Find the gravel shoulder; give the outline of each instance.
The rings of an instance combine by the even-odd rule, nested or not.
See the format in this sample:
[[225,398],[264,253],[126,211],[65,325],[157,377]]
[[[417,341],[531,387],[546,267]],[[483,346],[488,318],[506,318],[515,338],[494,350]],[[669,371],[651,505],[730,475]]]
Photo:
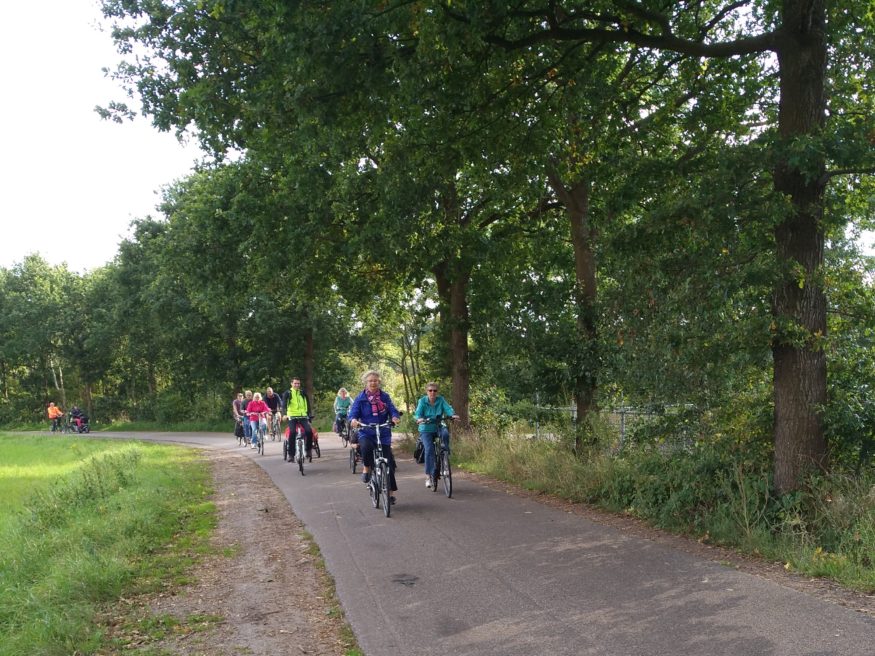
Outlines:
[[[117,629],[127,646],[120,653],[129,654],[207,656],[299,654],[329,656],[359,653],[334,596],[333,582],[323,568],[318,551],[289,505],[266,473],[253,460],[234,453],[204,450],[202,456],[208,459],[213,472],[218,523],[211,542],[215,554],[203,557],[190,574],[191,583],[150,597],[122,601],[127,608],[115,610],[127,616],[126,629]],[[141,628],[131,631],[132,624]]]

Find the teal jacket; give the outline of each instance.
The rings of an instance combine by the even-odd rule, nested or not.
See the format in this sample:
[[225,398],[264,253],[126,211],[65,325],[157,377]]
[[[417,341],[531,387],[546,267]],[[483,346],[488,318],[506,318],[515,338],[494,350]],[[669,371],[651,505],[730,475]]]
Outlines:
[[[414,415],[415,419],[432,419],[440,415],[447,417],[453,416],[456,413],[443,396],[437,395],[434,405],[429,404],[427,395],[421,398],[418,403]],[[417,425],[420,433],[433,433],[438,431],[438,424],[434,422],[428,422]]]

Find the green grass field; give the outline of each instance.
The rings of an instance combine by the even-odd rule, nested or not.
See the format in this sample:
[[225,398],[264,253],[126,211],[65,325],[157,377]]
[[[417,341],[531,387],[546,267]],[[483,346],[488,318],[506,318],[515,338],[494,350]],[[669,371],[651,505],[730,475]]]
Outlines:
[[208,538],[215,522],[215,509],[209,501],[211,480],[208,467],[197,451],[173,446],[83,438],[0,434],[0,543],[0,656],[81,654],[123,647],[115,645],[95,617],[118,597],[150,591],[168,582],[184,583],[187,569],[208,547]]

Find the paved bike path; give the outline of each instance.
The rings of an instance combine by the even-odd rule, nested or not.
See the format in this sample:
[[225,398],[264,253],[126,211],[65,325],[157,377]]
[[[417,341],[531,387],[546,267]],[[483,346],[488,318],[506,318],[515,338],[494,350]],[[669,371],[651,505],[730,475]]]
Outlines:
[[[237,446],[230,437],[205,441],[212,448],[232,449],[255,459],[270,475],[318,543],[348,619],[367,656],[437,654],[523,656],[546,654],[577,655],[875,656],[875,619],[764,580],[541,504],[533,500],[492,490],[457,476],[452,500],[426,489],[421,467],[408,460],[399,461],[399,502],[388,519],[371,506],[364,484],[349,472],[347,454],[333,434],[322,435],[322,457],[305,466],[305,477],[282,460],[280,444],[269,442],[264,457]],[[200,437],[179,435],[177,441],[204,445]]]

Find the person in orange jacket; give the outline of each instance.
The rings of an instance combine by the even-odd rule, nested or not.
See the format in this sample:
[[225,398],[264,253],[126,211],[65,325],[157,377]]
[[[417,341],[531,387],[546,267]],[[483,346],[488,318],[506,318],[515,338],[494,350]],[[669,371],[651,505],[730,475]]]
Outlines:
[[53,402],[50,402],[47,410],[48,418],[52,423],[50,431],[55,432],[60,429],[60,419],[64,416],[64,412]]

